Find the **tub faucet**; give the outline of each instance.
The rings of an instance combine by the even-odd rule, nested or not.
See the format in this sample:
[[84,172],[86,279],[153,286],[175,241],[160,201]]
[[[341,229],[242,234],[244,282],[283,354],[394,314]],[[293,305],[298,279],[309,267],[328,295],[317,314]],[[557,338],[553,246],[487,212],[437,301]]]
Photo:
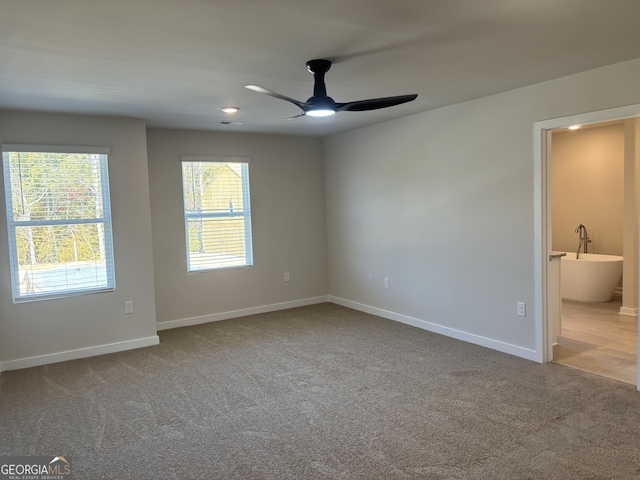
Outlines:
[[589,239],[586,228],[583,224],[579,224],[575,229],[575,233],[579,233],[579,244],[576,255],[576,259],[578,259],[581,248],[583,248],[585,254],[589,253],[588,252],[588,243],[591,243],[591,239]]

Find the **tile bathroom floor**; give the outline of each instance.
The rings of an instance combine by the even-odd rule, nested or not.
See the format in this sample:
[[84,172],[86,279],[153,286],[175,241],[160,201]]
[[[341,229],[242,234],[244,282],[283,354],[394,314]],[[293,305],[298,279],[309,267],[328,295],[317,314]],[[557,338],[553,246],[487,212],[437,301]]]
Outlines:
[[603,303],[585,303],[563,300],[562,307],[561,334],[558,338],[558,343],[554,348],[554,362],[632,384],[637,383],[638,318],[619,314],[621,299],[615,296],[612,301]]

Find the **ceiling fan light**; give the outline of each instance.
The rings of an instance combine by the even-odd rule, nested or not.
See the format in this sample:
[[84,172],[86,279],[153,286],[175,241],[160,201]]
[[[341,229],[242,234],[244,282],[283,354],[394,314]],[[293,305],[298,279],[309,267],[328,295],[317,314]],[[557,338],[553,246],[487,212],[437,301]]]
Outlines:
[[325,117],[333,115],[337,112],[333,109],[322,108],[318,109],[307,110],[306,115],[314,117]]

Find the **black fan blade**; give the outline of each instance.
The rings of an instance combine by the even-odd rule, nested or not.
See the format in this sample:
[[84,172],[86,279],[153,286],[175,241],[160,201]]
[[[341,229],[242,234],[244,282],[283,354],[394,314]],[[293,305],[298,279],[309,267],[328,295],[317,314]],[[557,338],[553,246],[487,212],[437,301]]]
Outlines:
[[245,88],[260,93],[264,94],[283,100],[287,101],[295,105],[304,110],[306,103],[291,98],[257,85],[246,85]]
[[419,96],[415,93],[410,95],[406,95],[373,99],[364,100],[344,103],[337,103],[336,106],[337,111],[366,111],[390,107],[415,100]]

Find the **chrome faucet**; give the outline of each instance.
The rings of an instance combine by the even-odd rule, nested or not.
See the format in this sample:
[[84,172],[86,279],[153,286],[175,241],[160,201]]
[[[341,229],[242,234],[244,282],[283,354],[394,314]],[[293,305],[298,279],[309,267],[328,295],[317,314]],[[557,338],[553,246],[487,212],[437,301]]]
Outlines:
[[588,236],[586,227],[582,224],[579,224],[574,231],[579,234],[579,244],[578,249],[576,255],[576,259],[578,259],[581,248],[583,248],[585,254],[589,253],[588,252],[588,243],[591,243],[591,239]]

